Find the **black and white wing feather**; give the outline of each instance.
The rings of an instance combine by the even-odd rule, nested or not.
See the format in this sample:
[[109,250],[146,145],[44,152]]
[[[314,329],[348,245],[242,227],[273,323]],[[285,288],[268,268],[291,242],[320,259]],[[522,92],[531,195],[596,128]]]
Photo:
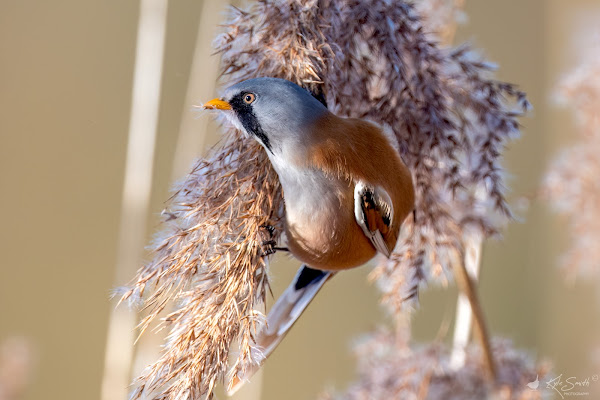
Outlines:
[[354,210],[356,221],[367,237],[378,251],[389,258],[394,247],[389,245],[386,238],[389,233],[394,211],[392,201],[388,193],[382,188],[378,186],[370,186],[360,181],[355,186],[354,194],[355,206]]

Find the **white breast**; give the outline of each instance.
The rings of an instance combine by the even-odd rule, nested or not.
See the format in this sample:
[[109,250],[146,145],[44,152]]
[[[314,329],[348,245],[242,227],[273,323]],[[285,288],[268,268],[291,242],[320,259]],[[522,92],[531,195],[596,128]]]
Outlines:
[[324,231],[332,228],[328,222],[331,218],[331,213],[337,213],[342,206],[344,199],[348,194],[350,187],[348,182],[326,174],[322,171],[317,169],[301,169],[279,162],[277,157],[273,157],[271,160],[275,169],[279,176],[283,188],[288,224],[301,226],[307,229],[307,225],[318,226]]
[[278,173],[283,190],[286,210],[286,224],[287,244],[292,254],[298,259],[314,268],[328,270],[346,269],[360,265],[374,256],[375,250],[354,219],[354,191],[350,181],[313,168],[309,169],[296,168],[289,164],[276,162],[277,157],[273,156],[271,160],[275,169]]

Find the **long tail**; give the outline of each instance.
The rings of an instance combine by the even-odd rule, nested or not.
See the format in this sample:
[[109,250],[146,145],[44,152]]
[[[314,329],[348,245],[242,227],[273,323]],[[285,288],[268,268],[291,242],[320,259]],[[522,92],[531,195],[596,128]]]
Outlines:
[[[268,358],[322,287],[326,281],[330,279],[336,272],[316,270],[304,265],[302,265],[292,282],[276,302],[270,311],[267,318],[267,324],[257,336],[257,344],[262,350],[264,357],[262,362]],[[243,376],[235,376],[230,383],[227,393],[230,397],[260,369],[261,365],[257,365],[246,371]]]

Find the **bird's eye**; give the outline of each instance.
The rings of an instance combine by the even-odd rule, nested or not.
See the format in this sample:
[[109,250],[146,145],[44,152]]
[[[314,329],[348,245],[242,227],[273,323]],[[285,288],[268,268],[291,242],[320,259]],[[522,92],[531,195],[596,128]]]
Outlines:
[[248,93],[244,95],[243,99],[246,104],[250,104],[254,102],[256,98],[256,96],[255,95],[251,93]]

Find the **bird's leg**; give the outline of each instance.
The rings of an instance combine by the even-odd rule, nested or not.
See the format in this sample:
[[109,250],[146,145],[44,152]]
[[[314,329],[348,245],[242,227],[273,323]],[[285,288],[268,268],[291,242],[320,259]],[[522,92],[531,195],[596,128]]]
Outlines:
[[277,247],[277,242],[273,239],[275,232],[275,226],[265,224],[265,225],[260,226],[261,230],[261,235],[263,240],[261,244],[263,256],[268,256],[273,254],[279,251],[289,251],[288,247]]

